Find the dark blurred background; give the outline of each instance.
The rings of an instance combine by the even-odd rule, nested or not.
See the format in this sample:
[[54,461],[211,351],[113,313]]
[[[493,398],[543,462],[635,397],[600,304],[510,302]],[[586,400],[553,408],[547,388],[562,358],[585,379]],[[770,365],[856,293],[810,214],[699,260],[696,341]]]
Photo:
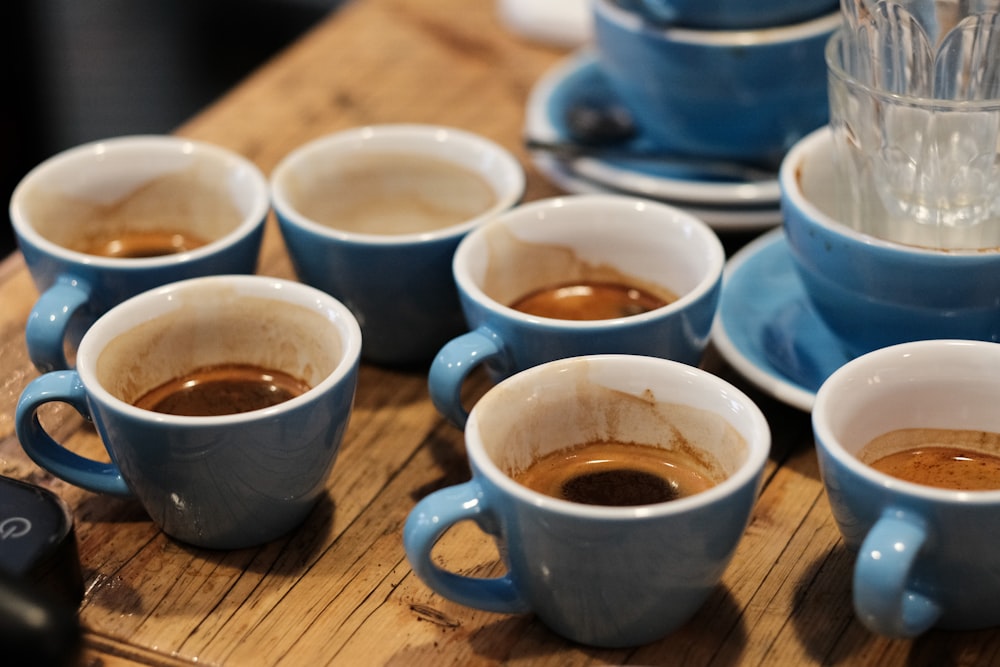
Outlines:
[[[169,133],[331,12],[342,0],[0,0],[3,60],[0,70],[0,199],[6,212],[13,186],[31,167],[54,153],[88,141],[135,133]],[[7,215],[0,227],[0,258],[15,247]]]

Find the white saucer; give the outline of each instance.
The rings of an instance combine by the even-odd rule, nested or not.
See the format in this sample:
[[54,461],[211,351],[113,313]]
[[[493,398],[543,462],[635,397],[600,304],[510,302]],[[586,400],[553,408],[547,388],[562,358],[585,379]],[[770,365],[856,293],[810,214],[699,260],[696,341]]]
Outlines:
[[814,312],[794,267],[789,247],[782,229],[776,229],[759,237],[737,252],[727,263],[720,302],[712,332],[712,340],[722,356],[730,365],[760,389],[778,400],[805,411],[811,411],[817,389],[828,376],[849,360],[840,343]]
[[[715,207],[661,200],[684,210],[697,217],[718,232],[739,231],[750,231],[770,228],[782,223],[781,211],[777,208],[744,209],[725,207]],[[532,157],[535,165],[555,186],[575,194],[588,194],[592,193],[637,194],[608,187],[582,177],[568,168],[565,163],[551,156],[538,153]]]
[[[777,208],[780,195],[777,179],[755,182],[743,182],[727,180],[707,180],[692,171],[680,167],[660,166],[622,159],[606,160],[588,157],[582,157],[572,161],[572,169],[580,177],[614,189],[680,204],[696,204],[713,206]],[[566,141],[568,137],[563,118],[570,101],[585,97],[605,97],[614,95],[598,65],[594,53],[588,49],[583,49],[564,60],[540,78],[531,91],[526,108],[525,135],[544,141]],[[638,136],[624,143],[622,148],[640,151],[656,150],[656,145],[640,132]],[[554,159],[535,164],[547,176]],[[533,151],[533,159],[547,156],[540,151]]]

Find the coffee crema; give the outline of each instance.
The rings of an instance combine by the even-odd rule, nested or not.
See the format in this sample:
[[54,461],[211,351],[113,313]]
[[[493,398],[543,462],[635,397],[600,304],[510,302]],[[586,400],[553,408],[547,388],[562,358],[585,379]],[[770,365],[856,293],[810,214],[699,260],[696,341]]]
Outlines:
[[462,223],[487,211],[498,202],[497,195],[487,180],[471,169],[432,156],[387,153],[383,154],[361,154],[352,157],[350,162],[327,174],[310,188],[292,182],[289,187],[295,207],[304,216],[322,225],[351,232],[381,235],[399,235],[431,231]]
[[148,392],[134,402],[135,407],[161,413],[183,416],[216,416],[234,414],[267,408],[291,399],[308,391],[311,387],[304,382],[286,373],[247,364],[224,364],[199,368],[185,375],[169,380]]
[[982,490],[1000,490],[1000,434],[983,431],[914,428],[891,431],[872,440],[861,451],[860,459],[876,470],[905,481],[945,489],[973,491]]
[[89,254],[117,258],[146,258],[187,252],[205,245],[210,241],[189,233],[154,230],[138,230],[134,231],[113,232],[106,235],[95,235],[76,245],[75,250]]
[[677,297],[668,300],[641,288],[618,283],[591,281],[578,281],[536,290],[522,297],[510,306],[516,310],[535,316],[557,319],[574,320],[594,320],[611,319],[641,314],[665,306]]
[[560,499],[583,504],[609,506],[634,506],[666,502],[693,495],[711,488],[716,483],[707,472],[699,470],[691,461],[675,452],[650,445],[615,442],[591,442],[551,453],[538,459],[522,471],[512,476],[515,481],[535,491]]

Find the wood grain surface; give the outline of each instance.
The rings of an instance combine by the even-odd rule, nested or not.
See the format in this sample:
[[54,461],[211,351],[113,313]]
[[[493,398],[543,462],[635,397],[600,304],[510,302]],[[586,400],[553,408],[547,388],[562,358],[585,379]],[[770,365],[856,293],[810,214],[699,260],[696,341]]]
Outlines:
[[[65,499],[73,510],[86,590],[79,616],[86,630],[83,664],[116,667],[139,665],[581,665],[604,664],[723,665],[1000,665],[1000,632],[933,632],[913,641],[894,641],[871,635],[854,619],[850,602],[851,555],[842,545],[819,479],[807,415],[754,392],[710,350],[703,365],[747,389],[767,414],[775,439],[764,487],[750,525],[724,580],[695,618],[674,635],[651,645],[625,650],[597,650],[565,642],[529,615],[507,616],[468,609],[433,595],[409,569],[402,547],[401,527],[415,501],[435,488],[469,479],[461,434],[438,415],[428,399],[425,373],[363,366],[352,420],[324,499],[297,532],[258,548],[227,552],[198,550],[164,537],[135,502],[87,493],[50,477],[25,458],[13,433],[13,411],[21,390],[35,375],[23,342],[24,323],[37,294],[19,254],[0,262],[0,473],[44,485]],[[339,129],[374,123],[415,122],[449,125],[481,134],[509,147],[521,160],[528,174],[527,201],[559,193],[533,169],[520,144],[525,102],[535,81],[567,52],[525,42],[503,29],[492,3],[479,0],[353,0],[176,132],[180,135],[209,141],[242,153],[268,173],[285,154],[306,141]],[[445,536],[435,555],[446,567],[466,574],[495,575],[504,569],[492,542],[472,526],[463,525]],[[41,417],[49,430],[81,453],[100,457],[104,451],[94,431],[69,406],[50,406]],[[294,277],[274,220],[270,220],[259,265],[260,274]],[[472,392],[486,390],[488,381],[477,376]],[[728,238],[730,248],[746,240]]]

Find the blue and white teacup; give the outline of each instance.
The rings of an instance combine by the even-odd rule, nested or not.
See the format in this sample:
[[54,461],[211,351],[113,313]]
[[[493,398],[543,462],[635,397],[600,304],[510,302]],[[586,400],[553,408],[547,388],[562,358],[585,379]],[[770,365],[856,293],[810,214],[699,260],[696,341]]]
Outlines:
[[[634,116],[643,134],[662,149],[688,155],[776,164],[797,139],[827,122],[829,111],[824,46],[842,20],[837,10],[799,23],[749,30],[711,30],[658,26],[619,6],[614,0],[593,1],[594,39],[598,61],[615,93]],[[748,11],[757,12],[756,2],[745,2]]]
[[796,271],[817,315],[837,337],[851,358],[889,345],[918,340],[953,338],[1000,342],[1000,249],[939,249],[886,240],[848,224],[839,214],[841,200],[853,194],[838,187],[834,134],[826,126],[801,139],[785,157],[779,178],[785,232]]
[[[15,429],[23,448],[36,463],[59,478],[90,491],[136,498],[166,534],[184,542],[208,548],[241,548],[271,540],[291,530],[303,520],[324,492],[350,417],[357,380],[361,343],[360,328],[348,309],[325,292],[294,282],[264,276],[206,276],[163,286],[128,299],[102,316],[85,334],[79,346],[76,370],[54,371],[34,379],[24,390],[16,407]],[[247,411],[175,414],[137,406],[149,392],[200,369],[216,369],[234,365],[281,373],[301,383],[301,392],[285,401]],[[66,402],[93,421],[110,456],[110,463],[83,457],[56,441],[41,425],[37,412],[48,402]]]
[[[853,572],[853,603],[858,619],[872,631],[892,637],[914,637],[934,627],[969,630],[1000,625],[1000,580],[996,558],[1000,545],[1000,478],[994,477],[990,485],[978,479],[976,486],[985,490],[960,490],[954,478],[903,479],[872,467],[880,458],[920,446],[953,446],[960,455],[952,471],[960,479],[964,468],[976,472],[982,455],[1000,456],[1000,413],[996,406],[1000,385],[1000,344],[980,341],[926,340],[886,347],[854,359],[831,375],[818,390],[812,414],[819,465],[832,511],[848,548],[858,552]],[[898,441],[885,434],[899,434]]]
[[[454,253],[453,272],[469,331],[446,343],[431,364],[429,386],[434,405],[456,425],[463,425],[467,414],[461,402],[463,380],[476,368],[483,364],[495,381],[544,362],[566,357],[603,353],[626,353],[666,358],[697,365],[707,344],[720,293],[725,254],[718,236],[703,221],[675,207],[633,197],[613,195],[576,195],[529,202],[491,220],[468,235]],[[671,292],[677,299],[644,313],[608,319],[574,320],[532,315],[510,307],[518,298],[537,290],[579,279],[588,268]]]
[[451,259],[460,240],[480,223],[520,202],[525,189],[525,174],[513,154],[489,139],[455,128],[415,124],[391,124],[353,128],[315,139],[287,155],[271,174],[272,200],[282,235],[299,280],[335,295],[356,314],[364,335],[363,358],[372,362],[393,365],[426,365],[440,346],[463,329],[461,311],[451,273]]
[[[533,613],[554,632],[579,643],[609,647],[635,646],[667,636],[691,618],[717,586],[745,530],[759,490],[770,447],[770,431],[762,413],[746,395],[716,376],[679,362],[634,355],[599,355],[558,360],[520,372],[489,390],[473,408],[464,431],[472,478],[468,482],[436,491],[418,502],[411,512],[404,528],[405,551],[416,574],[439,595],[469,607],[504,613]],[[525,486],[512,478],[539,458],[595,441],[637,443],[672,451],[683,450],[718,473],[716,486],[675,500],[628,506],[586,504],[554,497]],[[495,539],[508,571],[498,578],[478,578],[445,570],[430,557],[435,543],[457,522],[471,520]]]
[[72,367],[71,359],[82,332],[108,309],[139,293],[167,283],[210,274],[254,273],[269,207],[267,179],[251,161],[227,149],[179,136],[123,136],[76,147],[55,155],[31,170],[17,186],[10,201],[10,217],[22,255],[41,295],[33,307],[26,326],[27,347],[33,364],[42,372]]

